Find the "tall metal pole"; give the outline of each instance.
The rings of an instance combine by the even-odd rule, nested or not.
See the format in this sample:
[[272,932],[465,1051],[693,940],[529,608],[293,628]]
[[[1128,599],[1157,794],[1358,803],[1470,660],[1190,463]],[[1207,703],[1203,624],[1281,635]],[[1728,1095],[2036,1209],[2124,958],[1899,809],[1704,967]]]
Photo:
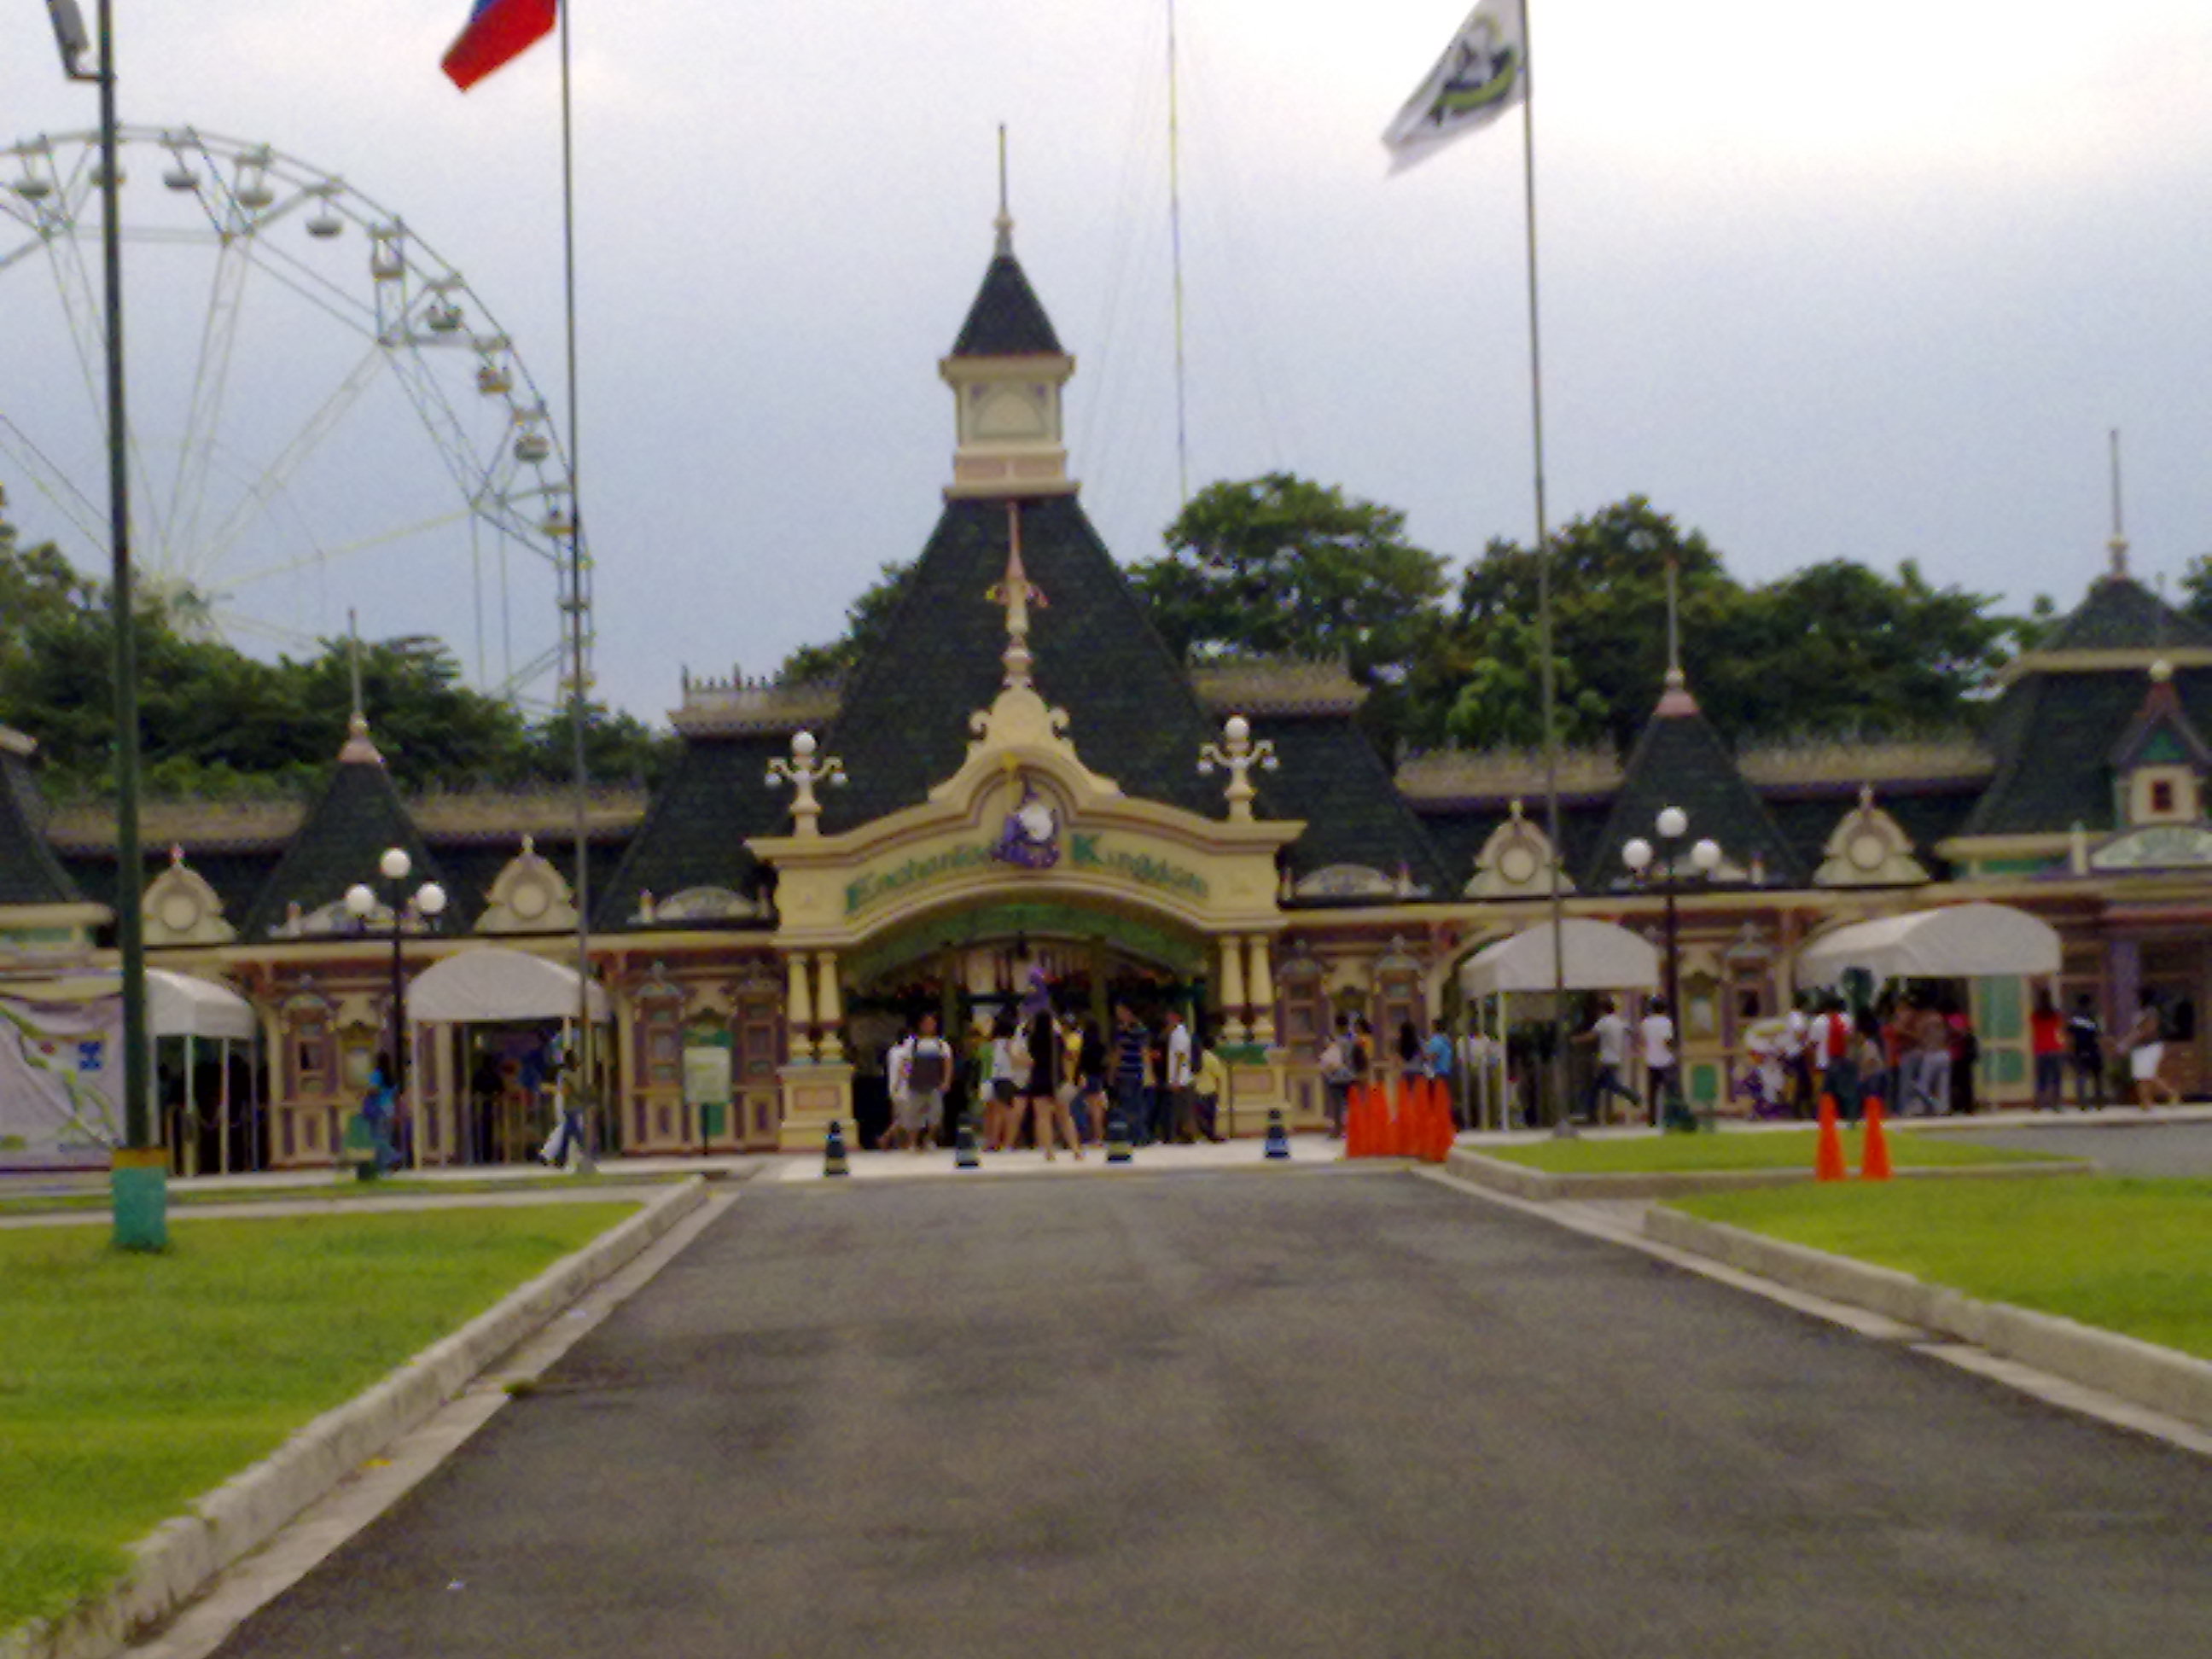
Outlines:
[[1554,960],[1551,1086],[1553,1134],[1571,1138],[1575,1132],[1567,1102],[1563,857],[1558,785],[1558,732],[1548,526],[1547,505],[1539,298],[1534,130],[1533,34],[1525,3],[1522,15],[1524,162],[1524,208],[1531,390],[1534,499],[1536,524],[1540,703],[1547,832],[1550,844],[1548,908]]
[[137,661],[127,455],[117,100],[112,0],[98,0],[97,32],[103,222],[103,258],[111,548],[110,608],[113,637],[117,860],[116,915],[121,983],[124,1141],[114,1153],[111,1191],[114,1243],[123,1249],[149,1251],[166,1249],[166,1162],[152,1114],[142,905]]
[[1187,507],[1189,501],[1186,392],[1185,313],[1180,183],[1179,72],[1175,0],[1167,0],[1168,145],[1170,196],[1170,203],[1179,506]]
[[[1673,1045],[1674,1075],[1670,1080],[1671,1091],[1680,1094],[1686,1034],[1680,1005],[1677,921],[1677,878],[1670,847],[1663,884],[1664,922],[1668,1016],[1674,1024],[1674,1039]],[[1653,1127],[1664,1125],[1669,1109],[1663,1093],[1655,1097],[1651,1109]]]
[[405,1109],[409,1066],[406,1036],[405,996],[401,920],[401,881],[388,882],[391,916],[391,1009],[392,1019],[391,1077],[387,1079],[392,1089],[395,1117]]
[[577,1161],[580,1170],[591,1168],[592,1146],[593,1029],[590,1006],[591,973],[589,933],[591,886],[588,866],[588,767],[586,738],[588,690],[587,562],[584,549],[578,382],[574,185],[574,178],[570,15],[574,6],[563,3],[559,9],[566,392],[570,492],[568,556],[564,606],[568,627],[574,799],[574,896],[576,912],[575,970],[579,981],[574,1066],[568,1083],[585,1130]]

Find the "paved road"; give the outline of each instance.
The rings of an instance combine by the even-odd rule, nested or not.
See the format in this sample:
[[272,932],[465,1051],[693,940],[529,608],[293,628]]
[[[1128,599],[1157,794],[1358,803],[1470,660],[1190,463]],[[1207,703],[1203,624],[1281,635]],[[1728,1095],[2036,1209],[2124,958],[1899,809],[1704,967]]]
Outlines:
[[2112,1174],[2151,1177],[2212,1176],[2212,1122],[2133,1122],[2123,1116],[2094,1123],[2069,1123],[2062,1115],[2047,1121],[1998,1129],[1947,1131],[1960,1139],[1988,1145],[2014,1147],[2095,1160]]
[[2058,1412],[1899,1347],[1864,1339],[1406,1174],[1277,1172],[1092,1181],[750,1189],[716,1226],[392,1511],[233,1636],[227,1656],[448,1656],[1249,1655],[2057,1656],[2202,1654],[2212,1624],[2212,1465]]

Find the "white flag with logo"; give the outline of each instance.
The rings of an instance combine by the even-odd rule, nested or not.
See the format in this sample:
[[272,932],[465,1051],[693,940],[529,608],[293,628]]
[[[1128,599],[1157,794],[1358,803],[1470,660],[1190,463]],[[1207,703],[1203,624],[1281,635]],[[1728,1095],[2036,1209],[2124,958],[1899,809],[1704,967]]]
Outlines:
[[1393,172],[1409,167],[1459,137],[1490,124],[1528,95],[1524,0],[1481,0],[1423,82],[1385,131],[1382,141],[1391,155]]

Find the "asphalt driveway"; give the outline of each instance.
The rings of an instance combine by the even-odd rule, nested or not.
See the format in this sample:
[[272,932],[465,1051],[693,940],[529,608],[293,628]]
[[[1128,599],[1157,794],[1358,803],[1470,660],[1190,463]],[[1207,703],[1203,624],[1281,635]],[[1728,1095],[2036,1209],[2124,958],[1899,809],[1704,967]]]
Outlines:
[[720,1223],[402,1503],[234,1635],[226,1655],[282,1656],[1013,1655],[1875,1656],[2178,1656],[2204,1651],[2212,1614],[2212,1465],[2056,1410],[1939,1364],[1400,1172],[1272,1172],[1092,1180],[750,1188]]

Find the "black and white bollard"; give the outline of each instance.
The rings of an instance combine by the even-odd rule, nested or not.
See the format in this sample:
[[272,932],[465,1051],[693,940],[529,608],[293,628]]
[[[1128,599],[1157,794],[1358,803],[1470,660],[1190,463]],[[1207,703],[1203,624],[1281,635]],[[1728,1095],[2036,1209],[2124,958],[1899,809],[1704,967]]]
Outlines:
[[833,1120],[829,1127],[825,1140],[823,1173],[824,1178],[848,1176],[850,1172],[842,1123]]
[[1265,1158],[1272,1160],[1288,1160],[1292,1156],[1280,1108],[1270,1108],[1265,1144]]
[[955,1169],[968,1170],[980,1168],[980,1164],[974,1121],[969,1114],[963,1112],[956,1134]]
[[1126,1164],[1133,1162],[1133,1152],[1127,1121],[1117,1105],[1109,1109],[1106,1121],[1107,1162],[1110,1164]]

